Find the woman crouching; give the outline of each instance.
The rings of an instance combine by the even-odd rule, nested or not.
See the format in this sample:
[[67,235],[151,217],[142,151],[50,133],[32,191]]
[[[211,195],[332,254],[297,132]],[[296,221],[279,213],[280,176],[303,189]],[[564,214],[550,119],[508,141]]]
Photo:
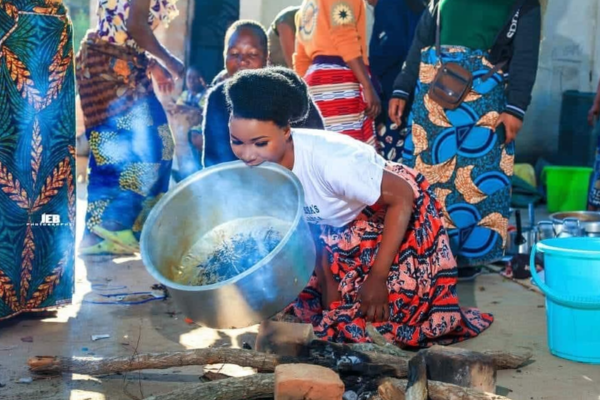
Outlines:
[[276,163],[290,170],[298,177],[305,191],[305,216],[307,221],[320,229],[316,241],[318,252],[315,273],[307,286],[287,311],[294,314],[304,322],[312,323],[317,337],[338,342],[370,342],[365,330],[367,321],[372,322],[379,332],[399,345],[413,347],[426,347],[435,343],[448,344],[474,337],[490,326],[494,318],[475,309],[461,310],[456,293],[457,268],[442,221],[441,206],[435,198],[423,176],[402,165],[386,162],[372,147],[344,135],[316,130],[292,129],[289,125],[306,117],[309,101],[307,87],[298,76],[277,68],[241,71],[227,83],[226,92],[231,109],[230,130],[232,149],[236,156],[250,166],[256,166],[266,161]]

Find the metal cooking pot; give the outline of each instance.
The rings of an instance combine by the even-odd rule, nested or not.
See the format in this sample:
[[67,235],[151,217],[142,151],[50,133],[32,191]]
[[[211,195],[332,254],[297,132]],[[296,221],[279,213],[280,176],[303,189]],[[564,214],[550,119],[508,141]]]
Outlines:
[[[152,210],[144,226],[141,237],[141,255],[146,268],[153,277],[166,286],[178,307],[187,317],[205,326],[218,329],[246,327],[260,322],[276,314],[293,301],[309,281],[315,265],[315,250],[310,231],[303,217],[304,193],[300,182],[291,172],[275,164],[267,163],[252,169],[239,160],[206,169],[189,177],[164,196]],[[182,258],[201,237],[215,227],[233,219],[269,216],[291,222],[291,227],[277,247],[267,256],[248,270],[226,281],[204,286],[187,286],[176,283],[169,279],[171,267],[179,265]]]
[[557,236],[560,235],[566,222],[570,222],[574,219],[578,220],[581,228],[581,235],[589,237],[600,237],[600,212],[586,211],[579,211],[575,212],[561,212],[550,215],[550,217],[554,225],[554,229]]

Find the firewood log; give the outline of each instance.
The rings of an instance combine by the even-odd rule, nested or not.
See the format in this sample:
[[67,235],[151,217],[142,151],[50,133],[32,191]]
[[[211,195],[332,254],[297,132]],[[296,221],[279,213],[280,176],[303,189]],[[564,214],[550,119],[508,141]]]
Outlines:
[[146,398],[145,400],[213,400],[217,399],[222,400],[251,400],[268,398],[272,398],[274,394],[274,387],[275,381],[274,374],[271,373],[267,374],[258,374],[241,377],[224,379],[206,383],[190,385],[178,390],[167,393]]
[[70,357],[56,357],[42,356],[29,359],[28,364],[32,373],[50,375],[57,375],[63,373],[75,373],[87,375],[103,375],[147,369],[164,369],[174,367],[197,365],[228,364],[234,364],[239,366],[256,368],[258,372],[273,372],[277,365],[284,363],[299,362],[294,358],[261,353],[249,350],[224,348],[207,348],[176,352],[154,353],[142,354],[126,357],[114,357],[102,359],[97,359]]
[[[430,380],[428,383],[428,395],[431,400],[511,400],[506,397],[490,393],[482,392],[474,389],[466,388],[450,384]],[[382,400],[406,400],[406,388],[408,381],[403,379],[387,378],[379,385],[378,392]]]

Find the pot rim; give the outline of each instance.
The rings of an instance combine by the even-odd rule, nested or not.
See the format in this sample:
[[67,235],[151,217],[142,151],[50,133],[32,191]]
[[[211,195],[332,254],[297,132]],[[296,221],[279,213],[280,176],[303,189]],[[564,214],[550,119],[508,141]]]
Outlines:
[[[301,182],[291,171],[275,163],[267,162],[251,167],[238,160],[221,164],[204,169],[186,178],[166,193],[152,209],[144,225],[140,239],[140,251],[143,263],[149,273],[161,283],[173,289],[190,292],[212,291],[228,285],[233,284],[250,275],[270,262],[289,241],[300,221],[303,217],[304,191]],[[280,242],[270,253],[250,268],[232,278],[209,285],[197,286],[183,285],[170,280],[160,273],[158,269],[149,259],[147,249],[151,227],[155,225],[159,215],[159,209],[185,189],[194,183],[210,175],[220,172],[241,168],[253,168],[271,170],[288,178],[297,190],[298,196],[296,211],[293,222]]]
[[[554,213],[549,216],[552,223],[560,225],[567,218],[574,218],[579,220],[579,223],[582,230],[587,233],[597,234],[600,233],[600,212],[594,211],[571,211],[569,212],[563,211]],[[582,219],[578,218],[578,216],[584,217],[591,215],[599,218],[596,220],[590,221],[586,221]],[[563,215],[565,216],[561,218],[557,217]]]
[[[580,220],[580,224],[587,224],[600,223],[600,212],[596,211],[560,211],[562,212],[557,212],[549,215],[550,219],[554,222],[561,222],[567,218],[577,218],[578,214],[580,216],[593,215],[598,217],[598,220],[586,221]],[[562,215],[566,215],[561,218],[558,217]]]

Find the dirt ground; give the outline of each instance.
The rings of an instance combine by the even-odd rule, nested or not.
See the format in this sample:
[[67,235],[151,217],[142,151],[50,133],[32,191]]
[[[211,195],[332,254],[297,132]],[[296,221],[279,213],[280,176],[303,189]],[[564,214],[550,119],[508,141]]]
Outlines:
[[[0,323],[0,399],[13,400],[23,399],[68,400],[139,399],[198,383],[203,370],[200,366],[146,371],[95,378],[76,374],[53,379],[35,380],[30,384],[18,383],[19,379],[30,377],[26,363],[28,358],[38,355],[54,355],[98,358],[116,356],[130,356],[136,353],[172,351],[213,346],[241,347],[245,341],[253,346],[257,330],[256,326],[241,330],[214,330],[188,324],[172,302],[156,299],[142,304],[124,305],[118,302],[145,300],[144,295],[122,298],[114,295],[137,292],[150,292],[154,282],[138,258],[116,259],[77,260],[75,303],[55,313],[22,316]],[[515,400],[600,400],[600,366],[575,363],[552,356],[547,349],[545,302],[541,294],[491,272],[477,278],[475,282],[460,284],[458,289],[461,303],[465,307],[474,306],[494,314],[495,322],[483,335],[458,346],[473,349],[531,350],[534,356],[530,364],[513,371],[499,371],[497,393]],[[214,366],[210,369],[236,375],[250,374],[254,371],[234,366]],[[80,236],[85,206],[85,191],[80,189],[78,204],[79,232]],[[106,339],[92,341],[92,335],[111,335]]]

